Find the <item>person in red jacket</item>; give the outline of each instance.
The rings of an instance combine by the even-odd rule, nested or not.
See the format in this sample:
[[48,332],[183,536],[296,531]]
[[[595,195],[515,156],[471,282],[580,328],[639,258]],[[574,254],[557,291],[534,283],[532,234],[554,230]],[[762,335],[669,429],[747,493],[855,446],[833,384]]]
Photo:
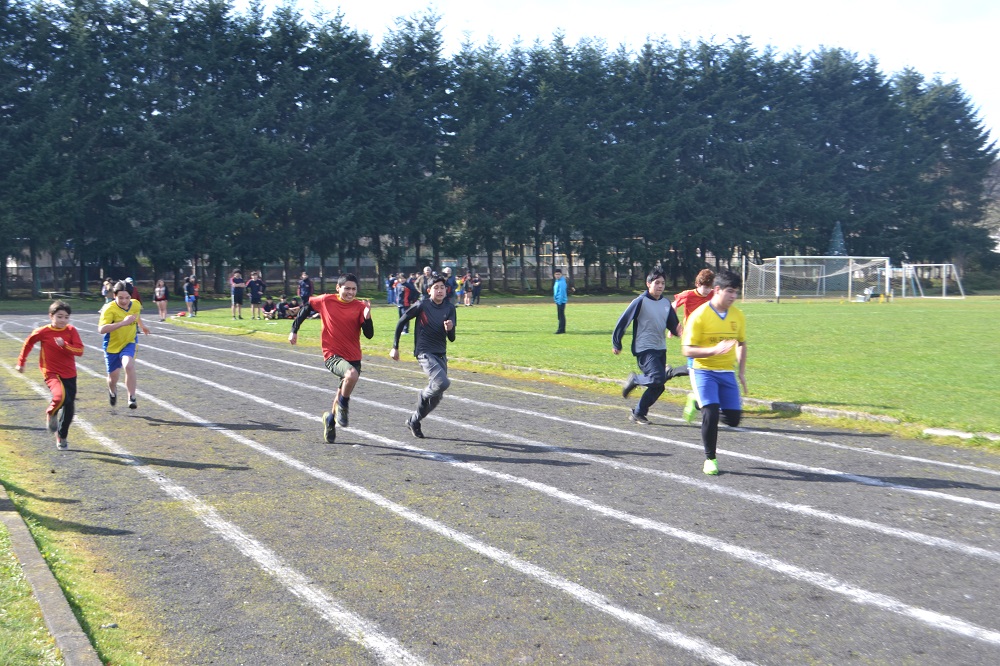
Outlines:
[[68,304],[57,299],[49,307],[50,324],[36,329],[26,339],[16,364],[16,370],[23,373],[27,358],[36,343],[40,343],[39,366],[52,395],[51,401],[46,410],[46,426],[49,431],[56,433],[56,447],[62,450],[68,449],[67,435],[75,413],[76,379],[77,374],[75,357],[83,354],[84,348],[78,330],[69,324],[71,309]]

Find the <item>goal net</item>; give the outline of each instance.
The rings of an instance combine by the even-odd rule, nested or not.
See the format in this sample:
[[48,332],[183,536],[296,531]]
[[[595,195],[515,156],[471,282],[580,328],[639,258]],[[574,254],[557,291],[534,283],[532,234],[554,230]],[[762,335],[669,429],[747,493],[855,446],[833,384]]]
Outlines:
[[763,299],[779,301],[783,298],[838,298],[852,300],[869,300],[889,293],[891,271],[889,257],[829,256],[781,256],[763,260],[763,264],[744,263],[744,300]]
[[893,291],[905,297],[934,298],[966,298],[958,272],[953,264],[910,264],[904,263],[901,268],[893,269],[892,282]]

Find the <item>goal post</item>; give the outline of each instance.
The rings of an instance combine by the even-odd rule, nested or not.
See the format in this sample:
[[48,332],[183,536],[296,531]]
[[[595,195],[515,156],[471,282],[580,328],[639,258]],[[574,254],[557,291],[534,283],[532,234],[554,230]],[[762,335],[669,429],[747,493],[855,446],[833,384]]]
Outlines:
[[933,298],[952,298],[965,299],[965,293],[957,270],[954,264],[914,264],[904,263],[901,268],[894,271],[893,282],[893,289],[897,279],[902,297]]
[[851,300],[867,300],[890,294],[891,267],[889,257],[837,256],[778,256],[756,264],[744,260],[743,300],[774,300],[802,298],[837,298]]

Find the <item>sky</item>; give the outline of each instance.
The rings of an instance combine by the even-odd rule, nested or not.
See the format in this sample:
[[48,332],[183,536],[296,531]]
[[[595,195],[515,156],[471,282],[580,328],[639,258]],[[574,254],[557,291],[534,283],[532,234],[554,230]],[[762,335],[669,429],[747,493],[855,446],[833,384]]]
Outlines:
[[[492,36],[504,50],[518,40],[526,47],[538,39],[547,44],[558,30],[570,46],[585,38],[603,39],[611,50],[623,44],[634,52],[649,38],[672,42],[705,40],[719,43],[743,35],[760,51],[770,44],[780,53],[838,47],[856,53],[863,61],[873,55],[887,77],[910,66],[929,80],[939,75],[945,82],[958,81],[994,140],[1000,139],[1000,77],[995,69],[1000,38],[1000,3],[996,0],[843,0],[815,4],[794,0],[460,0],[293,0],[307,19],[317,11],[343,14],[345,24],[370,36],[377,47],[399,17],[421,15],[431,10],[441,17],[440,25],[447,53],[454,53],[465,39],[479,46]],[[264,0],[265,12],[276,5],[275,0]],[[237,9],[243,10],[245,0],[237,0]]]

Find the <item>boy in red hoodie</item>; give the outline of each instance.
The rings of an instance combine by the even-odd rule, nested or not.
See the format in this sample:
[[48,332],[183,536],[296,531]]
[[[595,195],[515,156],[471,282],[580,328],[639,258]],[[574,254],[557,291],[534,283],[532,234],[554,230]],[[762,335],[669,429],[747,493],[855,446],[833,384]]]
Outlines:
[[46,425],[49,431],[56,433],[56,447],[62,450],[68,449],[67,435],[75,413],[76,381],[77,375],[75,357],[83,354],[84,348],[78,330],[69,323],[71,309],[68,304],[57,299],[49,307],[50,324],[34,330],[26,340],[17,361],[16,370],[23,372],[27,358],[36,343],[40,343],[39,366],[52,395],[51,401],[46,411]]

